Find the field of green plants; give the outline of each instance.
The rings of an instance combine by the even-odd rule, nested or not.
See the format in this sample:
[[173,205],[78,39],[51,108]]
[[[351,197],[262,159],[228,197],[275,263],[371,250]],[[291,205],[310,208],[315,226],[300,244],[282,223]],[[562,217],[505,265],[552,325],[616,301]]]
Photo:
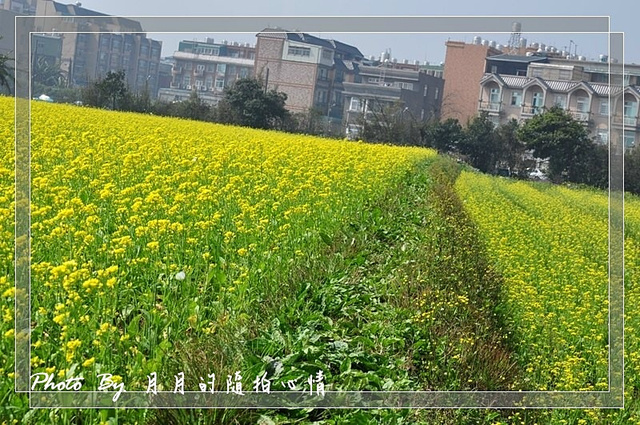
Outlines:
[[[275,382],[301,382],[322,370],[326,391],[513,390],[607,391],[608,386],[608,200],[605,192],[505,180],[472,172],[430,150],[368,144],[35,102],[32,106],[31,212],[32,266],[32,373],[54,374],[56,380],[82,376],[85,390],[97,389],[99,373],[109,373],[129,390],[146,391],[148,373],[157,372],[160,390],[172,390],[176,373],[184,372],[187,387],[198,389],[199,377],[215,371],[218,391],[226,390],[226,377],[240,370],[245,391],[250,391],[255,377],[265,375]],[[0,337],[0,423],[123,423],[389,423],[576,423],[640,423],[640,324],[638,274],[640,247],[640,200],[633,196],[626,199],[625,373],[626,406],[625,410],[324,410],[320,409],[198,410],[29,410],[27,396],[13,394],[14,328],[13,228],[14,224],[13,99],[0,97],[0,174]]]

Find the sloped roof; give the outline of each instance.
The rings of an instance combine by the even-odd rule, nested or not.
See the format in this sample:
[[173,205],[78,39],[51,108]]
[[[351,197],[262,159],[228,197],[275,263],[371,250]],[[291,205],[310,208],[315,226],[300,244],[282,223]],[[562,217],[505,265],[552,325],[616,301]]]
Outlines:
[[[553,80],[547,80],[539,78],[533,78],[525,76],[520,76],[493,74],[486,73],[480,82],[483,84],[490,80],[496,80],[503,83],[505,87],[514,89],[523,88],[535,81],[546,85],[548,89],[554,92],[561,92],[566,93],[580,86],[600,96],[607,96],[611,90],[611,95],[616,95],[622,91],[622,87],[617,85],[611,85],[604,83],[585,82],[581,81]],[[640,86],[629,86],[629,89],[634,91],[640,98]]]
[[362,58],[364,56],[359,49],[354,46],[347,44],[337,40],[320,38],[307,33],[296,31],[290,31],[280,28],[265,28],[257,35],[267,35],[271,38],[283,38],[292,41],[314,45],[323,47],[353,56]]
[[332,40],[334,39],[328,41],[334,46],[337,51],[343,52],[352,56],[357,57],[363,58],[364,56],[358,48],[354,46],[335,40]]
[[64,16],[109,16],[109,15],[88,9],[72,4],[62,4],[57,2],[53,2],[55,10],[59,13]]

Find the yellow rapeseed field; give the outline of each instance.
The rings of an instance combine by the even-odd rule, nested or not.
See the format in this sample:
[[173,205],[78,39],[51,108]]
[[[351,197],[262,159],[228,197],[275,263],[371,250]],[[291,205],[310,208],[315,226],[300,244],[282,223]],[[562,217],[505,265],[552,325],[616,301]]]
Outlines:
[[[510,181],[464,172],[457,182],[457,188],[468,212],[476,222],[489,254],[496,268],[504,276],[506,298],[510,307],[509,313],[517,333],[519,359],[525,367],[524,382],[517,383],[518,389],[553,390],[607,390],[608,364],[608,198],[605,192]],[[640,262],[640,199],[628,195],[625,206],[625,394],[627,409],[620,413],[588,411],[586,417],[598,423],[640,423],[640,408],[637,397],[640,386],[640,341],[637,336],[640,325],[640,311],[636,308],[640,302]]]
[[[245,322],[266,307],[278,306],[287,296],[283,283],[294,266],[303,265],[322,254],[322,240],[356,216],[363,205],[379,196],[412,167],[412,163],[435,154],[429,150],[400,148],[262,131],[197,122],[33,102],[32,107],[32,358],[33,372],[55,373],[60,378],[85,372],[89,390],[96,372],[103,371],[125,378],[128,389],[146,390],[148,372],[162,372],[176,340],[207,338],[232,323],[241,331],[251,326]],[[2,293],[2,381],[11,388],[13,332],[13,241],[13,123],[10,118],[0,124],[0,214],[2,221],[0,244],[0,289]],[[13,99],[0,98],[0,114],[12,117]]]

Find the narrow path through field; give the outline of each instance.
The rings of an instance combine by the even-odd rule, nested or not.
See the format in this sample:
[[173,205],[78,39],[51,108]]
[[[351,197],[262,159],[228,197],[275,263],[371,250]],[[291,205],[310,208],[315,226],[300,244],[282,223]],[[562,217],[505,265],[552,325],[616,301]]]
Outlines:
[[[503,324],[499,277],[492,272],[488,265],[474,229],[452,187],[459,171],[456,164],[446,159],[439,158],[419,165],[396,187],[374,205],[363,206],[361,217],[346,225],[339,234],[327,240],[326,262],[312,264],[292,275],[289,287],[299,287],[297,293],[287,294],[280,311],[273,317],[265,317],[266,324],[260,336],[247,343],[247,362],[254,364],[257,375],[267,362],[271,379],[304,381],[319,368],[324,370],[328,390],[507,390],[517,372],[509,348],[509,332]],[[316,421],[329,418],[337,423],[352,423],[359,420],[373,420],[377,423],[395,423],[401,416],[413,423],[463,423],[469,420],[492,420],[507,413],[480,411],[455,412],[451,411],[330,411],[316,410],[266,412],[274,420]],[[261,414],[254,412],[237,412],[242,419]]]

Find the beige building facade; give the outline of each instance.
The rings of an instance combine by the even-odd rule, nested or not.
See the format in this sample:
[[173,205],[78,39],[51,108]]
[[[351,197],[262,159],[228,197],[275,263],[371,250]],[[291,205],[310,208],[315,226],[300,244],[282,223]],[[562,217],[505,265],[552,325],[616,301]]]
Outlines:
[[613,85],[592,82],[546,79],[539,77],[486,74],[480,82],[478,111],[486,111],[493,122],[498,125],[503,124],[512,119],[522,122],[553,106],[559,106],[568,112],[577,120],[582,122],[590,131],[593,137],[598,142],[604,144],[609,143],[610,129],[620,130],[624,127],[623,138],[625,148],[631,148],[640,144],[639,121],[640,87]]

